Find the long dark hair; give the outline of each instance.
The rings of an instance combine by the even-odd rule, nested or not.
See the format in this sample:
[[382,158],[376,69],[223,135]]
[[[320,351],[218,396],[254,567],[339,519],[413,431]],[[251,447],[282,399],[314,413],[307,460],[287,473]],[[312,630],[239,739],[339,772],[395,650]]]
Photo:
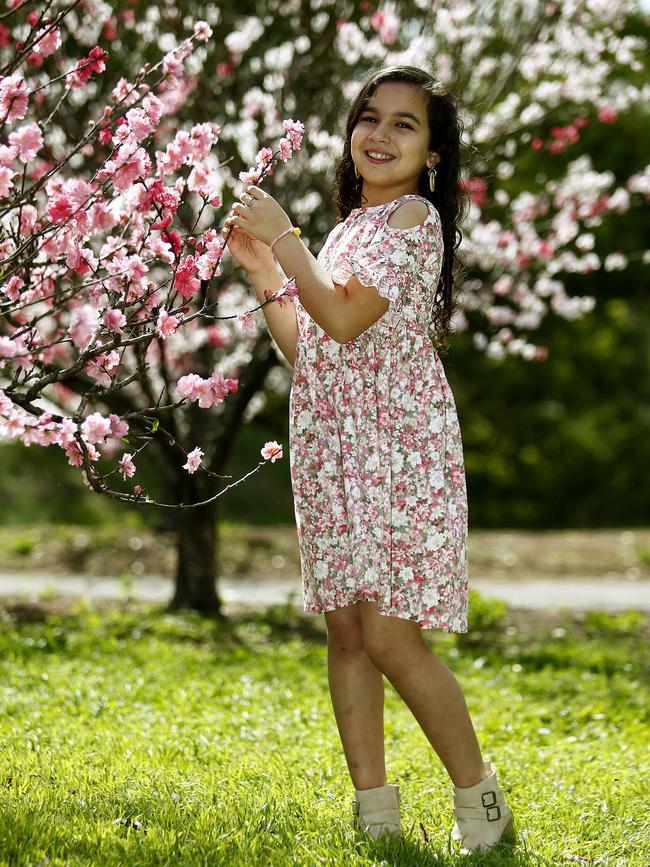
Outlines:
[[443,353],[448,347],[451,319],[458,306],[454,292],[454,274],[462,269],[456,253],[463,236],[459,226],[466,214],[467,196],[460,182],[462,122],[458,116],[456,100],[449,87],[425,71],[413,66],[394,65],[373,68],[364,76],[359,90],[347,111],[343,154],[337,166],[333,191],[333,200],[340,221],[345,219],[353,209],[361,206],[362,178],[357,179],[351,153],[351,136],[360,114],[380,84],[387,82],[406,82],[420,87],[428,96],[429,149],[437,152],[441,158],[436,165],[435,190],[430,192],[428,169],[424,166],[419,179],[418,194],[432,202],[438,211],[441,219],[444,248],[442,270],[433,305],[429,331],[435,348]]

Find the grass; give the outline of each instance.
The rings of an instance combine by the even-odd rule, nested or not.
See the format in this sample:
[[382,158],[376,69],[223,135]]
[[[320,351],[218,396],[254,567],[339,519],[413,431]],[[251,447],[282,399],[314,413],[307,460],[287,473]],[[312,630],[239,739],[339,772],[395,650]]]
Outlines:
[[351,785],[334,721],[327,686],[326,645],[322,618],[306,616],[292,606],[275,606],[263,612],[242,611],[228,621],[172,614],[150,606],[24,605],[0,609],[0,865],[274,865],[551,865],[566,864],[647,865],[650,861],[648,812],[647,693],[649,624],[641,614],[550,616],[512,612],[473,593],[469,634],[424,633],[425,639],[455,672],[465,693],[485,757],[493,760],[516,819],[519,838],[515,848],[462,858],[449,849],[448,833],[453,823],[450,779],[407,709],[386,680],[385,730],[389,780],[401,784],[404,839],[385,843],[358,838],[350,828]]

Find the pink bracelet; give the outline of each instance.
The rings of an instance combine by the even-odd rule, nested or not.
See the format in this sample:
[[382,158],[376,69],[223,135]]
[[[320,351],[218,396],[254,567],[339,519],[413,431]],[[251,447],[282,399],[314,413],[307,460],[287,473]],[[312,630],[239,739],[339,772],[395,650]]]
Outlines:
[[289,227],[278,235],[270,244],[270,249],[272,252],[274,246],[281,238],[290,233],[300,236],[301,232],[300,228],[296,227]]

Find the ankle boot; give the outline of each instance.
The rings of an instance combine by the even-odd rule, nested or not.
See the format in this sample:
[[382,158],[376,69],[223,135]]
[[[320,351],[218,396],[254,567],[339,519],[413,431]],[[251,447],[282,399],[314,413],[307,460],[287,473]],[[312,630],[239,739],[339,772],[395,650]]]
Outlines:
[[486,851],[501,841],[506,840],[514,841],[516,838],[512,814],[498,785],[496,769],[491,762],[483,762],[487,777],[471,787],[454,787],[454,813],[456,820],[450,835],[457,843],[462,845],[461,854],[468,854],[472,851]]
[[383,786],[360,790],[355,788],[355,798],[352,802],[352,827],[356,830],[369,833],[374,839],[385,833],[399,836],[401,832],[400,807],[400,797],[399,784],[387,784]]

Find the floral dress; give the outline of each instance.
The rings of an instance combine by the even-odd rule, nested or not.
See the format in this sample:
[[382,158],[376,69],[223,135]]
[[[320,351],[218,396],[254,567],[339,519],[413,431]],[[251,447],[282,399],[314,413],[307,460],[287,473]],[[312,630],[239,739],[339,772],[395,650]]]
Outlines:
[[[381,614],[413,620],[423,628],[467,633],[468,581],[466,555],[467,529],[467,498],[461,437],[454,399],[427,328],[441,270],[443,243],[440,215],[425,198],[409,193],[383,205],[355,209],[333,229],[316,258],[337,284],[345,285],[352,274],[391,302],[386,313],[355,339],[341,345],[322,330],[295,298],[299,333],[290,400],[290,467],[303,582],[304,611],[312,613],[326,612],[362,601],[375,602]],[[422,224],[405,230],[388,226],[388,217],[405,201],[411,198],[426,202],[429,213]]]

